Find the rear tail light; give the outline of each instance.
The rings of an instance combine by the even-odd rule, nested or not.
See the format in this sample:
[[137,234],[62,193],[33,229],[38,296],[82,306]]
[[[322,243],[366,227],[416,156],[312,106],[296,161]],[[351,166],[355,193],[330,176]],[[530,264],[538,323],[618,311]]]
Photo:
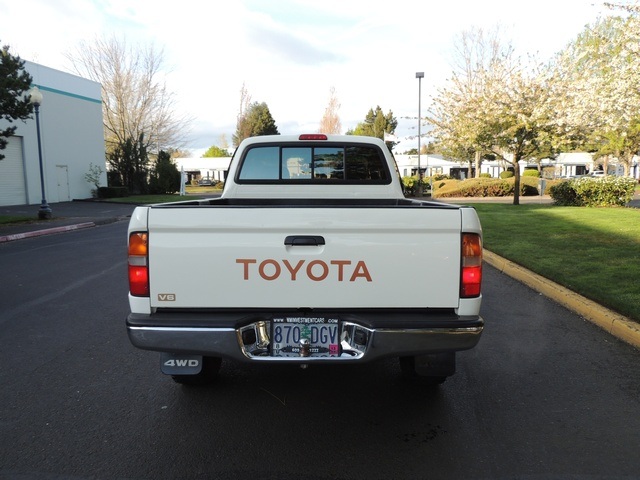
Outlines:
[[129,287],[130,293],[134,296],[144,297],[149,296],[148,254],[148,233],[144,232],[135,232],[130,234],[128,246],[128,267]]
[[462,253],[461,279],[460,298],[469,298],[478,297],[481,292],[482,270],[482,242],[480,234],[462,233]]

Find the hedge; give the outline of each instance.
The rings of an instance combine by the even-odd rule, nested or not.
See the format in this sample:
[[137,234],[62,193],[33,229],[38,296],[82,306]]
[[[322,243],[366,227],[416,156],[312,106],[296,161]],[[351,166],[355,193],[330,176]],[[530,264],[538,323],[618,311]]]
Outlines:
[[633,199],[636,182],[633,178],[612,176],[606,176],[601,178],[582,177],[582,178],[564,181],[549,188],[549,194],[556,205],[567,206],[582,206],[593,207],[624,206]]
[[125,187],[98,187],[98,198],[102,199],[115,198],[119,198],[128,196],[128,189]]
[[[515,179],[474,178],[461,181],[446,181],[434,183],[434,198],[471,197],[502,197],[514,195]],[[538,179],[531,177],[522,177],[520,184],[520,195],[525,196],[534,196],[539,194],[538,189]]]

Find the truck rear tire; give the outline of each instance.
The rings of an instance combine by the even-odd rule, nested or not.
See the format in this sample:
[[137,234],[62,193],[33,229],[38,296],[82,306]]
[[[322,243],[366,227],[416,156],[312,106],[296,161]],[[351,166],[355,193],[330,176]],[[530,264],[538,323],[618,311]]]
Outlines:
[[221,365],[222,359],[218,357],[203,357],[202,362],[202,369],[198,374],[192,375],[173,375],[171,376],[174,382],[185,385],[190,385],[194,386],[199,385],[204,385],[212,383],[217,378]]

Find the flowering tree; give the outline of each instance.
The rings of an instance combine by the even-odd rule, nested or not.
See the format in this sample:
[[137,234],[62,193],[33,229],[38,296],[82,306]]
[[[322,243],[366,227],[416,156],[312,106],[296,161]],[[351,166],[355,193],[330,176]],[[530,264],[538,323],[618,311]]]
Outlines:
[[550,94],[553,90],[553,78],[546,67],[514,58],[510,46],[502,47],[495,36],[491,42],[483,43],[483,37],[476,32],[476,43],[478,47],[478,57],[468,54],[461,70],[454,73],[448,87],[439,91],[439,95],[434,101],[433,113],[430,119],[435,126],[433,134],[444,150],[462,158],[473,153],[477,158],[488,152],[513,167],[515,180],[514,204],[519,204],[520,186],[519,161],[538,156],[541,151],[548,152],[554,135],[555,125],[552,119],[553,105]]
[[487,119],[480,140],[481,145],[513,168],[515,181],[513,205],[519,204],[520,186],[520,161],[540,157],[541,152],[550,152],[552,139],[556,136],[556,124],[554,118],[554,106],[550,92],[554,91],[553,80],[544,66],[518,64],[507,73],[500,74],[482,103],[478,113]]
[[[476,176],[479,175],[482,156],[488,152],[481,141],[486,124],[485,119],[477,114],[488,93],[493,87],[493,83],[497,80],[496,73],[509,70],[503,66],[512,64],[513,48],[510,43],[501,40],[497,29],[487,32],[480,28],[474,27],[461,33],[454,43],[453,69],[451,78],[445,87],[438,90],[438,94],[434,99],[427,119],[433,126],[432,135],[437,139],[438,147],[442,154],[462,162],[475,162]],[[497,70],[500,65],[504,67]]]
[[586,137],[596,155],[604,158],[615,157],[623,166],[625,175],[629,175],[633,157],[640,151],[640,76],[640,9],[636,2],[635,6],[623,6],[628,15],[602,19],[590,26],[558,56],[556,76],[563,78],[566,99],[562,114],[563,122],[574,135]]

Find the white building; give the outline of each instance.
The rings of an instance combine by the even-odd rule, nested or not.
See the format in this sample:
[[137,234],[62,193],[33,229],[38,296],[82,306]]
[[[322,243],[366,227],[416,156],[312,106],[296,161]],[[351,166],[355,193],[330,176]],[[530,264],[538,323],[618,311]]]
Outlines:
[[[589,174],[599,168],[593,158],[592,154],[583,152],[562,153],[554,160],[548,159],[542,160],[541,165],[544,169],[551,168],[554,178],[580,176]],[[440,155],[428,154],[421,154],[420,159],[420,168],[426,176],[442,174],[462,179],[470,177],[468,163],[464,164],[446,159]],[[395,155],[396,162],[401,176],[411,176],[417,174],[418,168],[418,155]],[[484,160],[480,166],[481,173],[487,173],[496,179],[509,165],[503,161],[490,161]],[[608,174],[621,176],[625,173],[623,166],[611,160],[608,166]],[[631,169],[630,174],[633,178],[640,179],[639,157],[635,157]],[[520,161],[520,173],[527,169],[538,168],[537,164]]]
[[[97,165],[105,171],[105,150],[102,113],[101,87],[99,83],[30,62],[25,62],[25,69],[33,78],[33,84],[38,87],[43,96],[40,112],[41,145],[45,198],[50,203],[69,201],[78,198],[89,198],[94,187],[86,181],[85,176],[89,171],[90,164]],[[9,123],[0,118],[0,127],[15,125],[17,129],[14,136],[10,137],[7,148],[0,151],[5,157],[0,163],[0,205],[38,204],[42,201],[35,112],[31,119]],[[100,185],[107,186],[106,172],[102,177]]]
[[442,155],[434,154],[421,154],[420,156],[416,155],[395,155],[396,162],[401,177],[417,175],[418,169],[424,172],[424,176],[445,175],[449,175],[468,178],[467,170],[467,166],[460,163],[446,159]]
[[[418,167],[423,171],[425,176],[440,175],[445,175],[461,179],[470,178],[469,165],[449,160],[438,154],[422,154],[418,160],[418,155],[395,155],[395,160],[401,177],[417,175]],[[232,157],[190,158],[175,158],[174,160],[179,170],[183,170],[187,182],[203,179],[223,181]],[[565,177],[585,175],[596,169],[591,153],[563,153],[555,160],[542,160],[542,168],[553,167],[555,177]],[[505,162],[484,160],[481,166],[481,173],[488,173],[496,179],[508,166]],[[537,164],[521,161],[520,166],[521,173],[528,168],[537,168]],[[610,173],[622,175],[621,169],[610,166]]]
[[188,157],[183,158],[177,158],[173,159],[178,169],[184,173],[186,182],[189,183],[202,179],[208,179],[214,181],[224,181],[225,173],[229,168],[231,157],[204,157],[200,158]]

